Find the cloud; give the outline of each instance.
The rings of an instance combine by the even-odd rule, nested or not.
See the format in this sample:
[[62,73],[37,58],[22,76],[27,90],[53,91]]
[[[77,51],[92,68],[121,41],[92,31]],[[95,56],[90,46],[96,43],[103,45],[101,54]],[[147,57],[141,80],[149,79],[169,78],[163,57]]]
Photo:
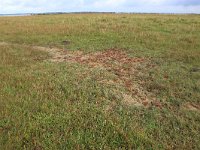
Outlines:
[[200,0],[168,0],[170,1],[165,1],[166,4],[174,5],[185,6],[195,6],[200,5]]
[[0,0],[0,13],[20,13],[31,12],[35,13],[40,12],[64,12],[87,11],[105,11],[126,12],[156,12],[161,13],[159,12],[166,13],[200,13],[200,0],[78,0],[74,1],[68,0]]

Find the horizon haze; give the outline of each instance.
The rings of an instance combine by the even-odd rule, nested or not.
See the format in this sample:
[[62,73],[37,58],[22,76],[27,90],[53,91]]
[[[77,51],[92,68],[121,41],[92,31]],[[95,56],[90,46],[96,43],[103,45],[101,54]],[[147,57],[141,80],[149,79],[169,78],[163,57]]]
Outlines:
[[66,12],[64,13],[71,12],[114,12],[137,13],[189,13],[200,14],[200,1],[198,0],[189,0],[191,1],[185,0],[139,0],[141,1],[133,0],[79,0],[75,1],[63,0],[58,1],[54,0],[48,0],[50,1],[44,0],[28,0],[30,1],[22,0],[5,0],[7,1],[0,0],[0,14],[12,14],[35,13],[58,12]]

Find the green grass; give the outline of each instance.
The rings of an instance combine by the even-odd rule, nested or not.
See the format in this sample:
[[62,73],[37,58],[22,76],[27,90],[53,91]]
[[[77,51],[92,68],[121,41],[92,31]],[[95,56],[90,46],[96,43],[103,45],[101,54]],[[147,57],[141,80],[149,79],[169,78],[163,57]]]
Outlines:
[[[74,14],[68,15],[31,16],[23,17],[0,17],[0,41],[11,43],[7,45],[0,45],[0,149],[120,149],[200,149],[199,139],[200,125],[200,112],[182,108],[185,103],[200,105],[200,72],[191,72],[195,68],[200,68],[200,15],[149,15],[107,14]],[[146,108],[123,105],[122,95],[115,91],[125,91],[124,87],[118,86],[111,86],[100,83],[99,79],[108,79],[113,78],[113,73],[99,68],[93,69],[77,63],[55,63],[46,61],[50,56],[46,53],[33,49],[30,45],[51,46],[62,47],[62,40],[70,40],[71,44],[65,47],[72,51],[81,50],[86,53],[90,52],[103,51],[110,48],[121,49],[134,57],[144,57],[149,59],[150,63],[138,65],[138,72],[133,81],[140,83],[143,88],[156,95],[163,106],[162,110],[155,107]],[[156,67],[147,66],[152,65]]]

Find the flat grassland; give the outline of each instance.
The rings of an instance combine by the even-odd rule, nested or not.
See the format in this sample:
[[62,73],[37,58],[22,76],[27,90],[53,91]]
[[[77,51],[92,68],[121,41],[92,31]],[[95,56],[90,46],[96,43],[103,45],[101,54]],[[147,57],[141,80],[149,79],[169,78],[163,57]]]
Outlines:
[[64,15],[49,15],[14,17],[0,17],[0,149],[121,149],[200,149],[200,26],[200,15],[194,15],[116,14],[66,14]]

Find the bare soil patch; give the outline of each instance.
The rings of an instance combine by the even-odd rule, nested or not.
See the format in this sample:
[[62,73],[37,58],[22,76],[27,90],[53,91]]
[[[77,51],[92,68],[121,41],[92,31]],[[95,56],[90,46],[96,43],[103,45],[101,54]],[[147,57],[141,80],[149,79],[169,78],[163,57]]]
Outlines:
[[123,86],[127,91],[126,93],[120,92],[122,91],[117,91],[118,94],[121,93],[124,100],[123,99],[123,103],[126,105],[138,106],[136,107],[143,106],[147,107],[154,106],[159,108],[163,108],[162,107],[161,103],[157,100],[153,94],[148,92],[141,87],[140,85],[135,82],[133,82],[133,79],[136,74],[138,70],[136,69],[138,65],[147,61],[148,61],[148,59],[142,58],[134,58],[130,57],[124,52],[120,50],[116,49],[111,49],[101,52],[100,52],[85,54],[83,52],[79,51],[74,52],[57,49],[54,48],[50,49],[42,47],[35,47],[35,48],[40,50],[47,51],[52,55],[51,61],[56,62],[70,62],[79,63],[83,65],[86,65],[92,68],[101,68],[105,69],[109,72],[114,74],[117,77],[113,80],[111,79],[107,79],[99,81],[101,84],[118,85]]
[[200,105],[195,104],[191,103],[187,103],[183,105],[183,109],[186,109],[192,111],[200,112]]
[[[137,65],[139,65],[148,61],[150,61],[148,59],[144,58],[134,58],[129,56],[124,52],[120,50],[116,49],[110,49],[105,51],[86,54],[85,54],[81,51],[67,51],[62,49],[37,46],[33,46],[34,49],[48,52],[51,56],[50,61],[55,62],[65,62],[78,63],[82,65],[86,65],[90,67],[91,68],[102,68],[110,73],[114,74],[116,78],[114,79],[106,79],[99,81],[100,83],[105,84],[110,84],[115,86],[118,85],[124,87],[126,90],[126,92],[119,91],[115,92],[122,95],[124,105],[140,107],[141,106],[147,107],[154,106],[159,108],[163,108],[162,107],[161,103],[157,100],[153,94],[145,90],[142,86],[137,83],[137,81],[134,82],[134,78],[137,72],[138,72],[137,67]],[[0,43],[0,45],[6,45],[10,44],[8,43],[2,42],[4,43]]]

